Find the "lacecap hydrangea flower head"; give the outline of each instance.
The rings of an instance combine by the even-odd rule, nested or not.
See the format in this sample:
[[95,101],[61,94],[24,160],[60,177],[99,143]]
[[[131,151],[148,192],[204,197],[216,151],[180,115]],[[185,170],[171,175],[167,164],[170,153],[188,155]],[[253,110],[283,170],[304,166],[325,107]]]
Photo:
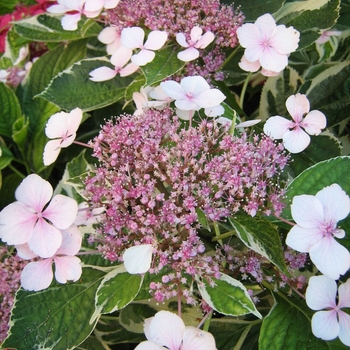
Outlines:
[[[121,116],[104,124],[98,137],[93,140],[94,155],[100,163],[85,181],[85,196],[93,207],[105,207],[105,212],[101,214],[97,230],[101,253],[109,260],[125,261],[125,265],[130,273],[158,272],[170,268],[172,272],[163,276],[163,283],[151,284],[150,288],[156,300],[161,301],[177,295],[177,282],[186,285],[190,279],[199,276],[212,283],[212,279],[220,276],[220,263],[213,257],[205,254],[206,248],[198,233],[201,226],[199,216],[201,211],[212,222],[224,220],[229,216],[239,212],[254,216],[259,213],[268,215],[272,212],[280,213],[283,207],[282,201],[283,191],[275,182],[288,160],[282,145],[278,145],[265,135],[255,136],[250,141],[245,134],[236,137],[228,134],[229,126],[222,126],[212,120],[204,120],[197,125],[184,128],[172,109],[164,108],[163,110],[147,109],[142,114]],[[188,303],[194,302],[188,290]]]

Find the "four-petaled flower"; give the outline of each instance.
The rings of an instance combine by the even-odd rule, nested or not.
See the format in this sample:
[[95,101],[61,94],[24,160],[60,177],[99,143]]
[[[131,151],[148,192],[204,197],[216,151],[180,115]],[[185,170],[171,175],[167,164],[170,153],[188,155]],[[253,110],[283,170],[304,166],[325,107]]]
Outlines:
[[162,350],[166,349],[173,350],[216,350],[215,340],[211,333],[204,331],[192,326],[186,326],[181,318],[175,314],[168,311],[159,311],[155,316],[145,320],[144,329],[146,337],[149,340],[140,343],[134,350]]
[[10,204],[3,209],[0,213],[0,238],[5,242],[11,245],[18,245],[28,243],[29,249],[42,258],[47,258],[53,256],[61,245],[62,241],[62,235],[61,230],[65,230],[72,225],[77,215],[78,206],[76,201],[71,198],[60,194],[56,195],[51,199],[53,192],[52,186],[45,180],[35,174],[31,174],[24,179],[15,192],[16,202]]
[[118,74],[122,77],[124,77],[132,74],[138,70],[139,66],[133,63],[132,62],[128,63],[132,55],[132,50],[121,45],[114,53],[111,57],[110,62],[115,66],[114,69],[105,66],[97,68],[90,72],[90,80],[95,82],[99,82],[109,80],[113,78]]
[[[283,25],[276,26],[275,19],[269,14],[264,14],[257,19],[254,24],[247,23],[237,29],[237,35],[241,46],[245,48],[244,59],[240,65],[243,70],[250,71],[257,71],[261,65],[263,69],[262,74],[265,70],[269,75],[274,75],[282,71],[288,65],[288,58],[289,54],[297,49],[300,35],[300,33],[292,27],[287,28]],[[271,74],[273,71],[275,74]]]
[[286,102],[286,106],[288,111],[292,117],[293,121],[287,119],[280,116],[274,116],[269,118],[264,125],[264,133],[275,139],[283,139],[283,143],[286,149],[292,153],[298,153],[304,150],[310,143],[310,135],[319,135],[326,126],[327,123],[325,115],[321,112],[317,110],[310,111],[310,104],[306,96],[298,93],[289,97]]
[[[48,288],[52,281],[53,277],[52,264],[55,263],[55,278],[59,283],[64,284],[68,281],[76,281],[80,278],[82,271],[81,262],[79,258],[75,256],[80,251],[82,240],[82,235],[78,227],[72,224],[67,230],[61,230],[62,236],[62,243],[53,256],[28,263],[23,270],[21,274],[21,285],[24,289],[32,291],[38,291]],[[24,244],[16,246],[18,256],[24,259],[30,259],[35,258],[38,256],[32,252],[27,244]]]
[[[219,109],[223,111],[219,105],[226,97],[219,89],[211,89],[209,85],[202,76],[190,76],[182,79],[180,84],[174,81],[169,80],[161,83],[160,85],[163,92],[171,98],[175,100],[175,106],[181,111],[190,111],[188,112],[196,111],[202,108],[205,108],[208,114],[213,110]],[[216,116],[220,114],[215,114]]]
[[123,255],[124,266],[128,273],[133,274],[141,274],[145,273],[150,269],[152,258],[153,248],[152,244],[142,244],[127,248]]
[[202,35],[203,30],[199,27],[193,27],[190,34],[190,39],[187,43],[186,37],[184,33],[176,33],[176,39],[179,45],[186,48],[186,50],[179,52],[177,56],[181,61],[188,62],[193,60],[199,57],[199,51],[196,49],[201,49],[205,48],[213,41],[215,37],[213,33],[209,31]]
[[78,129],[82,119],[83,114],[81,109],[76,108],[69,113],[61,112],[57,113],[51,116],[46,125],[45,132],[47,137],[51,139],[45,146],[43,156],[43,162],[45,166],[52,164],[57,158],[59,154],[61,149],[69,146],[73,143],[76,136],[76,132]]
[[337,285],[334,280],[326,276],[314,276],[310,278],[308,287],[306,291],[306,303],[311,309],[317,311],[313,316],[311,321],[312,331],[315,336],[324,340],[331,340],[338,337],[345,346],[350,346],[350,315],[341,309],[346,308],[350,308],[350,279],[340,285],[338,289],[338,303],[336,302],[337,294]]
[[291,213],[296,224],[289,232],[286,239],[286,244],[293,249],[303,253],[308,252],[312,261],[321,273],[333,279],[338,279],[340,275],[345,274],[350,267],[350,255],[349,251],[335,240],[335,237],[339,239],[344,238],[345,234],[344,230],[337,228],[337,222],[347,217],[350,211],[350,198],[337,183],[324,188],[314,196],[310,195],[300,195],[293,198],[291,209]]
[[124,28],[121,33],[121,39],[122,45],[131,50],[140,49],[140,51],[136,54],[131,57],[131,61],[135,64],[139,66],[143,66],[150,62],[154,59],[155,55],[154,50],[159,50],[165,43],[169,34],[163,31],[155,30],[149,33],[148,38],[144,44],[144,39],[145,33],[143,29],[139,27],[132,27],[130,28]]

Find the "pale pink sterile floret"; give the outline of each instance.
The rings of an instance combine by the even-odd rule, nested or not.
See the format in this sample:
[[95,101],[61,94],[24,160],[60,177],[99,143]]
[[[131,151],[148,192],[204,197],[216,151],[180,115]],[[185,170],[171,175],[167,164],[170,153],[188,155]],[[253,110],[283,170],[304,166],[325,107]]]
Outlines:
[[123,255],[123,259],[125,268],[130,274],[139,274],[146,273],[150,268],[152,259],[153,249],[152,244],[139,244],[141,245],[136,245],[127,249],[126,250]]
[[289,120],[280,116],[274,116],[269,118],[264,125],[264,133],[275,139],[283,139],[283,143],[286,149],[292,153],[299,153],[308,147],[311,139],[309,135],[319,135],[326,126],[327,122],[325,115],[321,112],[317,110],[310,111],[310,103],[305,95],[299,93],[289,97],[286,102],[287,109],[293,120]]
[[192,326],[186,326],[181,318],[175,314],[168,311],[162,310],[155,314],[155,316],[145,320],[144,329],[146,337],[148,340],[141,343],[134,350],[154,350],[158,349],[163,350],[163,349],[176,350],[216,350],[215,340],[211,333],[204,331]]
[[[52,264],[55,263],[55,278],[59,283],[64,284],[70,281],[76,281],[80,278],[82,271],[81,262],[79,258],[75,256],[79,251],[82,241],[82,235],[79,229],[74,224],[65,230],[61,231],[63,239],[61,245],[54,255],[45,259],[31,262],[26,265],[21,274],[21,285],[24,289],[32,291],[38,291],[48,288],[53,279],[53,275]],[[27,244],[15,246],[19,256],[24,259],[31,259],[35,257]]]
[[51,199],[53,192],[50,183],[35,174],[31,174],[24,179],[17,189],[15,193],[16,202],[10,204],[1,211],[0,216],[0,238],[5,242],[11,245],[17,245],[27,243],[32,251],[39,256],[45,258],[50,257],[55,253],[62,243],[62,235],[60,230],[66,229],[73,224],[77,214],[78,206],[75,200],[60,194],[56,195]]
[[111,57],[110,62],[114,65],[114,69],[105,66],[101,67],[95,69],[89,73],[91,81],[97,82],[106,81],[114,78],[118,73],[122,77],[124,77],[132,74],[138,70],[139,66],[133,63],[128,63],[132,55],[132,50],[121,45],[114,53]]
[[203,49],[207,47],[214,40],[215,36],[212,32],[208,31],[202,36],[203,31],[200,27],[196,26],[191,29],[190,38],[188,42],[184,33],[176,33],[176,39],[179,45],[186,48],[186,50],[179,52],[177,56],[179,60],[186,62],[191,61],[199,57],[199,53],[198,49]]
[[106,45],[107,54],[112,55],[122,46],[121,39],[121,35],[119,31],[116,27],[110,26],[105,28],[100,32],[98,36],[98,40]]
[[337,300],[337,285],[334,280],[326,276],[312,276],[309,281],[309,285],[306,291],[306,303],[311,309],[317,311],[313,316],[311,321],[312,331],[315,336],[324,340],[332,340],[339,336],[340,341],[347,346],[350,346],[350,315],[341,309],[346,308],[350,308],[350,278],[345,283],[341,283],[338,289],[338,303]]
[[167,33],[163,31],[155,30],[149,33],[148,37],[145,43],[144,42],[145,33],[143,29],[139,27],[133,27],[129,28],[124,28],[121,33],[122,45],[132,50],[139,49],[141,51],[131,56],[131,61],[135,64],[139,66],[143,66],[150,62],[154,59],[155,55],[155,50],[159,50],[162,46],[163,47],[167,39],[168,35]]
[[309,253],[310,257],[312,261],[320,272],[333,279],[338,279],[340,275],[345,274],[350,267],[350,254],[348,250],[334,239],[341,239],[345,237],[345,232],[337,227],[337,222],[347,217],[350,211],[350,198],[337,183],[324,188],[314,196],[310,195],[306,195],[294,196],[291,208],[292,216],[296,224],[289,232],[286,239],[286,244],[293,249],[303,253]]
[[250,23],[247,23],[237,29],[237,35],[241,46],[245,48],[244,59],[253,64],[250,66],[244,62],[240,65],[242,69],[255,72],[258,64],[267,71],[279,73],[288,65],[288,56],[297,49],[299,41],[300,33],[292,27],[287,28],[283,25],[276,25],[275,21],[270,14],[264,14],[257,19],[254,24]]
[[46,136],[51,139],[45,146],[43,156],[43,163],[47,166],[53,163],[57,158],[61,150],[61,148],[65,148],[71,145],[74,141],[76,136],[76,132],[78,129],[81,122],[83,116],[83,112],[80,108],[76,108],[69,113],[63,112],[57,113],[51,116],[46,125],[45,132]]
[[219,89],[211,89],[209,85],[202,76],[191,76],[190,77],[186,77],[181,80],[180,84],[174,81],[166,81],[161,83],[160,85],[164,93],[175,100],[175,106],[181,110],[190,111],[196,111],[202,108],[210,108],[218,106],[226,97]]
[[332,36],[340,36],[341,34],[341,32],[340,31],[332,30],[325,30],[323,31],[322,31],[320,36],[315,42],[318,44],[324,44],[330,40]]

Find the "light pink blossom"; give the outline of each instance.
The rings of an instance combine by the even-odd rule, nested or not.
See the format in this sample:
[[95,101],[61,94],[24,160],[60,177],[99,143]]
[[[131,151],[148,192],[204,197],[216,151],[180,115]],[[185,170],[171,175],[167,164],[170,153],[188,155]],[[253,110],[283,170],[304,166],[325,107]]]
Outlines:
[[190,38],[188,42],[184,33],[176,33],[176,39],[180,46],[187,48],[186,50],[179,52],[177,56],[179,60],[186,62],[191,61],[199,57],[199,53],[198,49],[204,49],[213,41],[215,37],[213,33],[208,30],[203,36],[201,27],[196,26],[191,29]]
[[350,252],[334,239],[341,239],[345,237],[345,232],[337,227],[337,222],[347,217],[350,211],[350,198],[337,183],[324,188],[314,196],[310,195],[300,195],[293,198],[291,209],[291,213],[296,224],[289,232],[286,239],[286,244],[293,249],[303,253],[309,253],[311,259],[319,271],[325,275],[333,279],[338,279],[340,275],[345,274],[350,267]]
[[209,85],[202,76],[190,76],[182,79],[180,84],[174,81],[169,80],[161,83],[160,85],[163,92],[171,98],[175,100],[175,106],[181,110],[188,111],[196,111],[202,108],[212,108],[218,106],[226,97],[219,89],[211,89]]
[[[55,279],[60,283],[64,284],[68,281],[76,281],[80,278],[82,271],[81,262],[79,258],[75,256],[79,251],[82,241],[82,235],[77,226],[73,225],[65,230],[61,230],[63,239],[61,245],[55,253],[54,255],[48,258],[31,262],[26,265],[21,274],[21,285],[24,289],[32,291],[38,291],[48,288],[52,281],[53,277],[52,264],[55,263]],[[19,256],[24,259],[31,259],[37,256],[29,248],[28,244],[24,244],[22,245],[17,245],[16,248]]]
[[109,80],[113,78],[118,74],[122,77],[130,75],[137,71],[139,68],[139,66],[133,63],[128,63],[132,55],[132,50],[121,45],[114,53],[111,57],[110,62],[115,66],[114,69],[105,66],[97,68],[90,72],[90,80],[95,82],[99,82]]
[[89,18],[93,18],[98,16],[102,10],[104,8],[108,9],[115,8],[119,2],[119,0],[57,0],[57,4],[51,6],[46,10],[50,13],[57,14],[67,14],[62,18],[61,22],[63,29],[72,31],[77,29],[78,23],[83,15]]
[[159,349],[162,350],[166,349],[173,350],[216,350],[215,340],[211,333],[199,329],[192,326],[186,326],[181,318],[175,314],[168,311],[159,311],[155,316],[145,320],[144,328],[146,337],[148,340],[141,343],[134,350],[155,350]]
[[347,346],[350,346],[350,316],[341,309],[346,308],[350,308],[350,278],[345,283],[341,283],[338,289],[338,302],[336,301],[337,297],[337,285],[334,280],[326,276],[312,276],[309,281],[309,285],[306,291],[306,304],[313,310],[318,311],[313,315],[311,323],[313,335],[324,340],[331,340],[339,337],[340,341]]
[[83,114],[82,109],[76,108],[69,113],[61,112],[57,113],[51,116],[46,125],[45,132],[46,136],[51,139],[45,146],[43,156],[43,163],[47,166],[53,163],[57,158],[61,150],[61,148],[65,148],[69,146],[73,143],[76,136],[76,132],[78,129],[82,119]]
[[[288,64],[288,56],[297,49],[300,35],[300,33],[292,27],[287,28],[283,25],[276,26],[275,20],[273,18],[270,14],[264,14],[257,19],[254,24],[250,23],[247,23],[237,29],[237,35],[241,46],[245,48],[244,59],[240,65],[242,69],[254,72],[256,72],[261,65],[264,70],[277,73],[282,71]],[[249,65],[246,61],[247,61],[251,64]]]
[[15,197],[17,201],[6,206],[0,213],[0,238],[5,242],[11,245],[16,245],[28,243],[29,248],[37,255],[43,258],[51,257],[61,245],[62,241],[62,234],[60,230],[66,229],[73,224],[77,214],[78,206],[75,200],[60,194],[56,195],[52,198],[53,190],[50,183],[35,174],[31,174],[24,179],[15,192]]
[[283,143],[286,149],[292,153],[298,153],[304,150],[310,143],[310,135],[319,135],[326,126],[327,123],[325,115],[321,112],[317,110],[310,111],[310,104],[306,96],[298,93],[289,97],[286,102],[286,106],[288,111],[292,117],[292,121],[280,116],[274,116],[269,118],[264,125],[264,133],[275,139],[283,139]]
[[124,28],[121,33],[121,39],[123,46],[131,50],[140,49],[140,51],[131,57],[131,61],[135,64],[139,66],[143,66],[150,62],[154,59],[155,55],[155,50],[159,50],[162,46],[163,47],[167,39],[168,35],[167,33],[163,31],[155,30],[149,33],[148,38],[144,44],[144,39],[145,33],[143,29],[139,27],[133,27],[129,28]]
[[123,259],[125,268],[130,274],[139,274],[146,273],[150,269],[152,258],[153,248],[152,244],[139,244],[141,245],[136,245],[127,249],[126,250],[123,255]]

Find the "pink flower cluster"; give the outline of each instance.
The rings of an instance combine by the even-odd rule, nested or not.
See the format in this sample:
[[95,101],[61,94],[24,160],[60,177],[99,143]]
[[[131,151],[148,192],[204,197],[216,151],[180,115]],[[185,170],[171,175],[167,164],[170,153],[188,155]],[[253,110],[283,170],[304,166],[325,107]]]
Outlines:
[[[183,76],[198,74],[207,79],[223,80],[223,74],[220,69],[224,60],[223,48],[229,47],[234,48],[238,43],[236,32],[237,28],[241,26],[244,20],[243,14],[238,10],[234,10],[233,6],[221,5],[219,0],[190,1],[185,3],[179,0],[168,2],[157,0],[150,1],[146,0],[137,1],[129,0],[121,0],[116,8],[107,11],[107,22],[116,32],[117,38],[124,28],[138,26],[142,23],[147,28],[151,30],[159,30],[167,32],[170,40],[177,40],[181,47],[186,47],[185,51],[179,53],[181,59],[186,62],[191,62],[186,64]],[[216,54],[209,54],[213,49]],[[191,61],[199,56],[195,62]],[[199,33],[194,33],[195,29]]]
[[[86,196],[94,207],[105,207],[105,213],[101,215],[101,221],[99,231],[102,243],[100,249],[107,259],[122,261],[122,253],[134,244],[153,245],[153,260],[150,272],[155,274],[164,268],[171,268],[173,274],[164,276],[163,284],[153,285],[152,289],[160,301],[171,296],[179,282],[183,284],[190,281],[182,280],[183,273],[208,279],[219,276],[219,267],[212,257],[204,255],[205,247],[198,234],[201,227],[198,215],[201,211],[211,221],[220,221],[237,212],[243,211],[253,216],[258,212],[269,214],[272,210],[278,212],[282,209],[281,196],[283,192],[276,184],[274,180],[289,160],[282,147],[275,144],[270,138],[257,136],[250,142],[246,136],[235,137],[227,134],[227,127],[220,126],[214,122],[203,121],[197,127],[180,128],[181,124],[172,109],[166,108],[162,111],[150,109],[137,116],[124,115],[119,117],[116,122],[108,121],[93,142],[94,156],[98,158],[100,164],[86,180]],[[166,291],[162,287],[167,284]]]
[[6,338],[9,326],[10,315],[15,293],[20,286],[20,274],[26,263],[18,257],[10,254],[7,247],[0,247],[0,315],[0,345],[5,338]]

